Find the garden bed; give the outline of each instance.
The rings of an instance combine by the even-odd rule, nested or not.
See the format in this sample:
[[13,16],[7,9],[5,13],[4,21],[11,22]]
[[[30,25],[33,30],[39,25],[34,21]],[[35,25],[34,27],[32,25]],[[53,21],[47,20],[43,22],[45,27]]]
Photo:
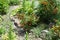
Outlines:
[[59,2],[58,4],[56,0],[44,0],[46,1],[39,0],[41,1],[37,0],[38,1],[33,0],[29,1],[25,0],[21,2],[21,3],[20,5],[20,1],[17,0],[17,3],[16,0],[12,0],[14,1],[11,0],[12,2],[12,3],[11,5],[10,0],[8,1],[7,3],[7,0],[6,1],[6,4],[5,1],[3,1],[1,0],[0,3],[1,4],[0,7],[1,5],[0,9],[1,7],[0,14],[0,40],[60,40],[60,8],[59,10],[60,6],[59,4],[60,4]]

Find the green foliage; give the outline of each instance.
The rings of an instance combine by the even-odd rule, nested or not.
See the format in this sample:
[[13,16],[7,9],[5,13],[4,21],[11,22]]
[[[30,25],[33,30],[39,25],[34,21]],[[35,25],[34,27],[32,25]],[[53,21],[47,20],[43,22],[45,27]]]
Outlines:
[[[25,27],[22,27],[26,30],[30,30],[30,27],[31,29],[33,25],[37,25],[37,22],[38,18],[35,14],[34,6],[31,6],[35,3],[33,3],[34,1],[29,2],[31,1],[26,1],[26,0],[22,2],[22,4],[23,2],[22,7],[20,7],[15,15],[19,17],[18,18],[21,22],[21,24]],[[15,10],[15,12],[16,12],[16,11]]]
[[53,26],[53,27],[49,29],[49,30],[46,34],[45,39],[48,40],[59,40],[60,38],[60,26]]
[[13,9],[10,16],[12,16],[16,15],[17,11],[19,11],[20,8],[16,8],[14,11]]
[[23,13],[27,13],[28,14],[29,10],[31,14],[34,10],[33,11],[34,7],[33,4],[34,6],[34,1],[28,1],[24,0],[22,3],[22,8],[21,6],[18,12],[21,13],[22,12]]
[[59,35],[54,32],[54,31],[50,29],[46,36],[46,40],[59,40]]
[[60,1],[58,0],[57,0],[58,12],[57,16],[55,17],[57,17],[57,21],[56,25],[60,25]]
[[21,22],[19,23],[23,24],[23,26],[25,30],[29,30],[35,25],[37,25],[38,17],[37,19],[36,15],[32,14],[31,15],[23,14],[19,16],[19,18]]
[[8,35],[8,40],[16,40],[16,35],[13,30],[13,27],[11,26],[13,26],[11,22],[7,25],[9,25],[9,29],[8,33],[7,37]]
[[0,35],[4,34],[6,30],[5,29],[2,25],[2,28],[0,25]]
[[0,24],[3,20],[3,19],[1,15],[0,16]]
[[0,15],[6,14],[8,11],[7,9],[9,8],[8,2],[4,0],[0,0]]
[[28,32],[26,32],[25,39],[26,40],[28,40]]
[[20,0],[9,0],[9,5],[16,5],[20,4]]
[[[0,23],[0,34],[2,38],[2,40],[16,40],[16,35],[15,32],[13,31],[13,26],[10,20],[7,19],[7,21],[5,20],[2,23]],[[8,23],[6,23],[8,21]],[[6,16],[7,17],[7,16]],[[1,34],[2,34],[2,35]]]
[[[21,26],[25,31],[27,31],[26,34],[25,40],[28,40],[28,31],[30,31],[31,28],[33,28],[33,33],[36,37],[40,37],[40,35],[42,30],[47,29],[49,32],[47,33],[46,38],[45,38],[46,40],[60,40],[59,34],[60,34],[60,29],[58,30],[55,28],[54,30],[50,29],[49,30],[47,28],[50,28],[46,25],[46,23],[49,24],[50,22],[56,22],[57,25],[60,25],[60,3],[58,3],[58,5],[57,5],[57,1],[56,0],[40,0],[38,2],[39,4],[37,8],[37,9],[35,9],[35,5],[37,5],[37,4],[34,5],[35,0],[32,0],[32,1],[23,0],[22,5],[20,6],[20,8],[18,8],[15,10],[13,10],[11,16],[17,16],[17,17],[20,20],[20,24]],[[6,33],[7,32],[7,35],[6,35],[8,39],[7,40],[15,40],[16,36],[14,32],[12,27],[14,26],[10,25],[12,23],[8,22],[8,21],[10,21],[10,20],[7,21],[8,23],[6,24],[6,22],[5,23],[3,23],[4,25],[3,25],[2,26],[0,25],[0,35],[4,36]],[[19,3],[20,1],[19,0],[0,0],[0,13],[2,15],[2,14],[6,14],[8,12],[7,9],[8,9],[9,5],[16,5],[21,3]],[[9,27],[7,31],[5,25],[8,25]],[[2,17],[0,17],[0,21],[2,21],[3,20]],[[41,22],[44,22],[45,24],[43,24]],[[55,31],[58,31],[58,33],[55,32]],[[3,38],[4,40],[6,40],[6,39],[4,39],[4,37]],[[57,21],[55,19],[57,19]],[[36,27],[35,29],[34,27]],[[10,4],[8,5],[8,4]],[[48,27],[46,28],[46,27]],[[8,23],[9,23],[9,24]],[[54,31],[55,30],[55,31]],[[2,34],[3,34],[3,35]]]
[[41,17],[40,18],[40,22],[41,21],[45,23],[48,23],[53,22],[55,18],[58,11],[56,0],[52,1],[54,0],[46,0],[48,1],[44,1],[40,2],[38,11],[37,16]]
[[40,35],[42,31],[43,30],[48,26],[44,24],[41,24],[39,25],[35,28],[32,29],[33,33],[36,37],[40,37]]
[[[43,1],[41,0],[41,1],[39,0],[39,5],[38,5],[38,8],[35,10],[35,8],[34,8],[34,1],[31,2],[25,0],[23,1],[22,7],[20,7],[19,9],[17,9],[18,11],[16,12],[16,11],[13,11],[17,13],[13,15],[19,16],[17,17],[20,20],[20,22],[23,29],[27,31],[29,30],[35,26],[36,28],[33,29],[33,32],[35,34],[36,37],[39,37],[42,30],[47,29],[48,30],[47,28],[50,28],[48,26],[44,25],[41,24],[41,22],[45,23],[45,24],[47,23],[48,25],[50,22],[56,22],[56,19],[58,19],[58,21],[57,22],[59,22],[60,21],[60,16],[59,15],[60,15],[60,9],[57,9],[60,8],[60,6],[58,7],[56,0],[46,0],[46,1],[43,0]],[[58,38],[58,35],[55,34],[53,30],[49,30],[49,32],[47,33],[47,35],[46,35],[46,40],[58,40],[59,38]],[[26,40],[28,39],[26,35]],[[36,10],[37,10],[37,13],[36,13]],[[40,26],[39,24],[41,24]],[[60,25],[59,23],[58,23]],[[39,23],[40,22],[40,23]],[[37,26],[37,27],[36,27]],[[46,27],[47,27],[47,28]],[[26,34],[27,35],[27,34]]]

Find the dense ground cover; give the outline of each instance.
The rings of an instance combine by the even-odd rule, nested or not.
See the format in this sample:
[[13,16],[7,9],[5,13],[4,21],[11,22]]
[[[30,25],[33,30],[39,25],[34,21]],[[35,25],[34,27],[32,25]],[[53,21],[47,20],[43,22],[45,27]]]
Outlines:
[[36,0],[38,1],[34,0],[29,1],[27,0],[0,0],[0,40],[60,40],[60,4],[59,0]]

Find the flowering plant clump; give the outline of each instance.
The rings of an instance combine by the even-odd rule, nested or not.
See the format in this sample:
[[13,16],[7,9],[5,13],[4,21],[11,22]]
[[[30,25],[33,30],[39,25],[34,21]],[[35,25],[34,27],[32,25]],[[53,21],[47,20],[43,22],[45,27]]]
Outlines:
[[53,26],[52,30],[57,34],[60,36],[60,26]]
[[[18,16],[16,17],[20,20],[20,24],[22,25],[19,25],[25,29],[26,28],[27,29],[33,27],[31,26],[35,26],[40,25],[38,24],[42,22],[43,23],[49,24],[50,22],[55,23],[56,23],[56,19],[57,21],[56,16],[58,13],[58,8],[56,2],[56,0],[55,1],[51,0],[52,1],[49,0],[43,1],[39,3],[38,1],[38,5],[35,9],[34,5],[35,7],[34,2],[36,1],[31,1],[31,3],[28,1],[24,1],[26,0],[22,1],[22,5],[21,6],[16,13],[15,16]],[[33,6],[32,7],[32,5],[33,5]]]
[[[17,17],[20,21],[20,27],[21,27],[25,30],[29,30],[33,27],[35,26],[33,25],[37,25],[37,20],[38,22],[39,17],[36,16],[34,6],[32,8],[32,4],[34,4],[32,1],[31,3],[28,1],[23,1],[22,7],[19,9],[18,10],[16,14],[14,15],[17,16]],[[28,4],[30,5],[27,5]]]
[[51,1],[53,0],[46,0],[48,1],[44,1],[40,3],[37,15],[38,16],[40,17],[40,21],[44,22],[45,23],[50,24],[48,23],[55,21],[53,20],[56,16],[58,11],[58,6],[57,8],[56,2],[53,2],[57,0]]
[[60,38],[60,26],[53,25],[53,27],[49,29],[49,30],[47,37],[48,35],[50,39],[48,40],[59,40]]
[[17,17],[20,21],[20,25],[23,29],[24,27],[24,31],[25,29],[28,30],[31,28],[33,27],[31,26],[37,25],[38,17],[34,14],[28,15],[21,13],[23,14],[16,14]]

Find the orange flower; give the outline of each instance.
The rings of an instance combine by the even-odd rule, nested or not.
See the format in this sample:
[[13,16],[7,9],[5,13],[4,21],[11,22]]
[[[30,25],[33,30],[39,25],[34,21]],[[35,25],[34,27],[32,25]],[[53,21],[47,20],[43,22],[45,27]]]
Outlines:
[[56,8],[53,10],[53,14],[56,14],[58,12],[58,8]]
[[22,29],[24,26],[24,24],[21,24]]
[[19,17],[19,19],[24,19],[24,14],[20,14]]
[[40,4],[46,5],[49,3],[45,1]]

